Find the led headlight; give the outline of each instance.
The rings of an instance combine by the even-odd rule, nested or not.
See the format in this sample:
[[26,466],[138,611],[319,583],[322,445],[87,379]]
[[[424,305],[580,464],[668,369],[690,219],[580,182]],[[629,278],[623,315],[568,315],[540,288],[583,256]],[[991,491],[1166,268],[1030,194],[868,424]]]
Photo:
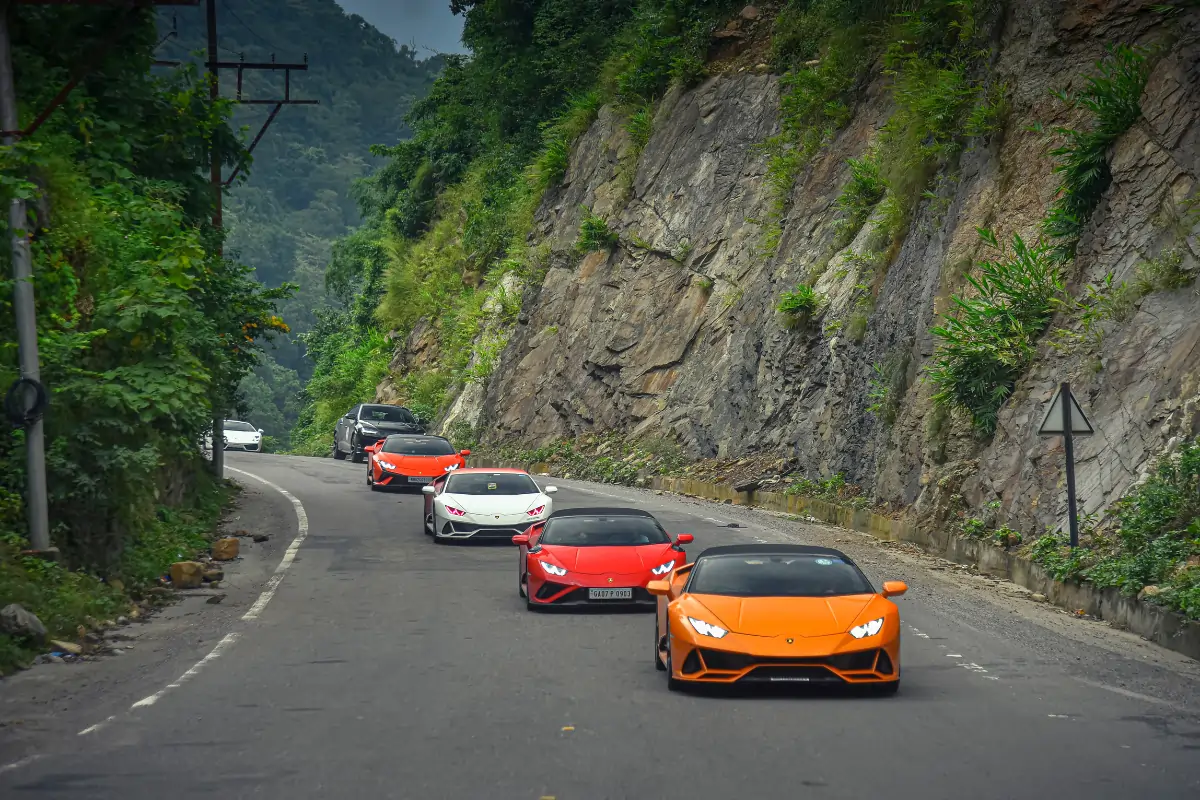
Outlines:
[[724,629],[705,621],[690,617],[684,617],[690,625],[699,634],[719,639],[724,637],[728,632]]
[[529,517],[535,517],[541,515],[545,510],[546,506],[544,504],[526,512]]
[[878,634],[882,629],[884,622],[884,618],[878,618],[854,627],[850,631],[850,635],[856,639],[860,639]]
[[394,464],[388,461],[381,459],[377,458],[377,462],[384,468],[388,470],[394,471],[396,468]]
[[465,516],[466,512],[462,510],[452,506],[446,504],[445,508],[447,512],[453,516],[457,516],[460,517]]
[[542,567],[548,574],[561,577],[567,575],[567,570],[544,560],[539,562]]
[[675,560],[661,564],[661,565],[651,570],[652,574],[656,576],[661,576],[670,572],[675,567]]

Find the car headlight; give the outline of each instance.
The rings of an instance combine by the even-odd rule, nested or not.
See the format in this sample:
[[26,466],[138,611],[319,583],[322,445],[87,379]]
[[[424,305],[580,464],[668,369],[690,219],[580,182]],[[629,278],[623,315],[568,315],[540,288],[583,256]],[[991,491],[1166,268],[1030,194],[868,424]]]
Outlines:
[[360,425],[359,430],[360,434],[376,435],[380,432],[375,428],[368,425]]
[[544,504],[526,512],[528,516],[533,517],[539,516],[544,512],[546,507]]
[[388,461],[381,459],[377,458],[377,463],[384,468],[388,470],[395,470],[396,468],[394,464]]
[[651,570],[652,574],[656,576],[661,576],[670,572],[675,567],[675,561],[672,560],[661,565]]
[[703,620],[690,617],[684,617],[690,625],[698,634],[718,639],[722,638],[727,634],[726,630]]
[[563,568],[544,560],[539,562],[542,567],[548,574],[561,577],[567,575],[567,570]]
[[860,639],[878,634],[882,629],[884,622],[884,618],[878,618],[852,628],[849,632],[856,639]]
[[466,512],[462,510],[452,506],[446,504],[445,508],[447,512],[453,516],[457,516],[460,517],[465,516]]

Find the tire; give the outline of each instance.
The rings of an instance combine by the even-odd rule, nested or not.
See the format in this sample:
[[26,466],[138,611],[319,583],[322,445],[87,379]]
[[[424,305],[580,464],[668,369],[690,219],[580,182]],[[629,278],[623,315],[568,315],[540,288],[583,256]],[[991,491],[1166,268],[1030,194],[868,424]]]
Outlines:
[[364,455],[356,452],[351,454],[351,462],[356,464],[363,463],[364,459]]
[[657,629],[657,614],[656,617],[654,635],[654,666],[657,671],[666,671],[666,667],[663,662],[660,656],[660,652],[659,648],[660,642]]
[[424,520],[424,533],[428,536],[434,536],[434,531],[433,516],[432,514]]
[[522,564],[519,554],[518,559],[518,593],[521,598],[527,598],[527,591],[525,585],[525,575],[522,574]]
[[683,688],[683,682],[674,677],[673,664],[670,642],[668,637],[667,656],[667,661],[665,670],[667,673],[667,687],[670,692],[680,692]]
[[365,455],[359,449],[359,445],[356,443],[357,437],[352,435],[350,442],[351,449],[350,458],[353,463],[363,463]]
[[346,458],[345,454],[341,450],[335,438],[333,446],[332,457],[336,460],[343,460]]

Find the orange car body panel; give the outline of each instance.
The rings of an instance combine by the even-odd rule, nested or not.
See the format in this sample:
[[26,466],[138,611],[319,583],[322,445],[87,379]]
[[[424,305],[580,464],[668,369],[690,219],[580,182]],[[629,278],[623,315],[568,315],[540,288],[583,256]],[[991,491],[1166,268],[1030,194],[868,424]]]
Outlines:
[[[785,670],[797,667],[810,668],[811,677],[778,677],[782,680],[861,684],[899,681],[900,673],[900,623],[898,607],[879,593],[830,597],[737,597],[683,593],[691,564],[672,572],[670,594],[658,597],[657,620],[660,643],[669,630],[670,663],[674,679],[697,683],[733,683],[752,676],[756,670]],[[697,633],[684,617],[693,617],[726,629],[728,633],[719,639]],[[882,617],[885,624],[877,634],[856,640],[849,632],[852,627]],[[659,658],[667,664],[660,647]],[[877,656],[881,650],[887,659]]]
[[[447,467],[464,468],[466,459],[459,453],[437,456],[417,456],[392,453],[380,453],[384,440],[363,449],[368,459],[373,481],[381,486],[391,485],[396,477],[424,477],[435,478],[447,472]],[[395,470],[385,470],[378,461],[382,458],[394,466]]]

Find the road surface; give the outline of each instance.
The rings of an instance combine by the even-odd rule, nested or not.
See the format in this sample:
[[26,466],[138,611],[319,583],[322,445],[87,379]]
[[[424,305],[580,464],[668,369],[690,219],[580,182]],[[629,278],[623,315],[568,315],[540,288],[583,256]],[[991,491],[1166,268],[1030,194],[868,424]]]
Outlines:
[[[973,800],[1054,797],[1126,800],[1200,797],[1200,703],[1195,678],[1060,635],[1015,613],[1007,615],[919,583],[920,574],[884,575],[863,564],[875,584],[893,576],[911,581],[910,595],[898,599],[903,621],[903,687],[892,699],[811,693],[674,694],[652,665],[653,615],[638,613],[529,613],[517,595],[515,547],[435,545],[420,531],[421,495],[368,492],[362,464],[230,453],[228,463],[288,490],[303,505],[309,529],[281,583],[257,619],[235,622],[216,656],[142,705],[18,768],[0,773],[0,794],[7,798],[411,798],[415,800],[725,800],[757,798],[969,798]],[[630,490],[556,481],[558,507],[620,504],[629,496],[659,516],[668,531],[694,533],[693,555],[710,544],[782,539],[765,514],[752,527],[725,528],[727,520],[753,514]]]

